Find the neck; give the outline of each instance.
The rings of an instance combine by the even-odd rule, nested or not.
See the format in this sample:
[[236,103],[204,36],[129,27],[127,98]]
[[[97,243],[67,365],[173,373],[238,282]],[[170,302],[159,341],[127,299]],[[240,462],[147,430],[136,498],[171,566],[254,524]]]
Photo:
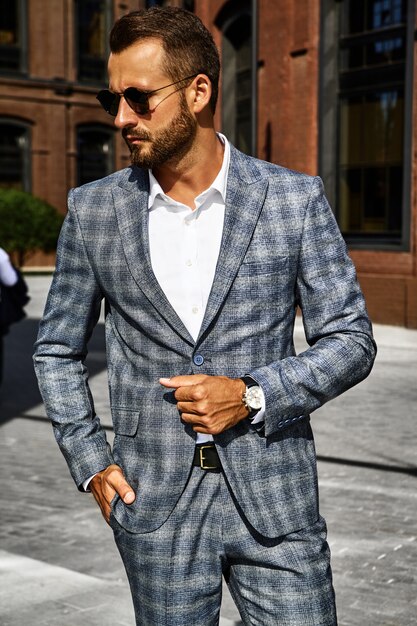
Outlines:
[[158,181],[165,193],[175,200],[184,204],[192,209],[196,208],[193,200],[201,193],[210,186],[215,179],[221,168],[223,160],[224,148],[213,129],[200,129],[198,134],[191,150],[178,163],[170,162],[152,170],[153,174]]

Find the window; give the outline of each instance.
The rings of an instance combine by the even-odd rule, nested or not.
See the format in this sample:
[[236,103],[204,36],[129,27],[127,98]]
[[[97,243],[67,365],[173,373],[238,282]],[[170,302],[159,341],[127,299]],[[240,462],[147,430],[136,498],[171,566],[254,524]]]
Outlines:
[[169,5],[169,2],[166,0],[146,0],[146,8],[150,8],[156,6],[164,6]]
[[253,94],[254,79],[253,72],[253,26],[251,6],[250,2],[229,2],[217,18],[215,23],[222,29],[222,61],[223,69],[222,92],[222,130],[236,147],[248,154],[255,154],[256,148],[253,133],[254,126],[255,104]]
[[26,191],[30,191],[30,163],[29,140],[29,129],[26,125],[8,120],[0,120],[0,188],[12,188]]
[[111,25],[111,8],[109,0],[76,0],[76,14],[78,54],[78,80],[85,82],[90,82],[97,83],[106,82],[107,74],[108,42],[108,36]]
[[[344,0],[325,3],[324,18],[322,69],[324,76],[322,83],[322,102],[321,172],[333,198],[342,233],[350,244],[394,246],[406,245],[409,226],[408,221],[410,194],[409,176],[410,166],[410,147],[406,129],[410,125],[411,80],[412,30],[410,26],[411,10],[406,0]],[[330,55],[335,59],[331,68]]]
[[[172,1],[168,0],[146,0],[145,4],[146,8],[150,8],[156,6],[168,6],[173,5]],[[182,8],[183,8],[189,11],[194,12],[194,4],[195,4],[194,0],[183,0],[182,3]]]
[[91,126],[79,127],[77,133],[77,184],[81,185],[103,177],[114,171],[114,154],[113,143],[114,131],[102,126]]
[[2,0],[0,14],[0,71],[3,73],[24,73],[26,69],[26,4],[25,0]]

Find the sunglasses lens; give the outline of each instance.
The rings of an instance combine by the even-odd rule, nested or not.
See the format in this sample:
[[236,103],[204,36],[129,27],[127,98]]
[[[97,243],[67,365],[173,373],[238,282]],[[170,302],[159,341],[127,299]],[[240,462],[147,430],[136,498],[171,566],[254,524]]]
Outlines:
[[[123,95],[130,108],[137,113],[141,114],[145,114],[149,112],[149,106],[148,93],[137,90],[136,88],[130,87],[125,91]],[[114,117],[117,116],[121,96],[108,90],[101,90],[96,97],[105,111]]]
[[148,93],[139,90],[133,87],[129,87],[124,93],[124,97],[129,106],[137,113],[141,114],[145,114],[149,112],[149,100]]
[[104,110],[112,116],[116,116],[117,114],[120,101],[120,96],[111,92],[108,90],[101,90],[96,97],[99,101]]

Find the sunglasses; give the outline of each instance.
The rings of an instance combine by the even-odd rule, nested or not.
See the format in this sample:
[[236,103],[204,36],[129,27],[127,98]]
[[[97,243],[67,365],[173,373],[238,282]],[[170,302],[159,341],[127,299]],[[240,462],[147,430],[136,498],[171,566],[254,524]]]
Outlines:
[[150,112],[149,101],[150,96],[166,88],[194,78],[198,74],[194,74],[174,82],[152,91],[143,91],[133,87],[129,87],[121,94],[114,93],[109,90],[103,90],[98,93],[96,97],[105,111],[113,117],[117,116],[118,111],[121,98],[123,97],[131,109],[136,113],[143,115]]

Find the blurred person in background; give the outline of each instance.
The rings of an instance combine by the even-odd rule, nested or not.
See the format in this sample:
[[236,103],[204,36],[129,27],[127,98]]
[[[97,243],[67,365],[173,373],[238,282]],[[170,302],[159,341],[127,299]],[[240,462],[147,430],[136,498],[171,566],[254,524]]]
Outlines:
[[17,284],[19,277],[18,273],[13,266],[7,253],[4,249],[0,248],[0,385],[2,381],[3,371],[3,337],[8,331],[10,323],[9,324],[6,308],[7,288],[12,287]]

